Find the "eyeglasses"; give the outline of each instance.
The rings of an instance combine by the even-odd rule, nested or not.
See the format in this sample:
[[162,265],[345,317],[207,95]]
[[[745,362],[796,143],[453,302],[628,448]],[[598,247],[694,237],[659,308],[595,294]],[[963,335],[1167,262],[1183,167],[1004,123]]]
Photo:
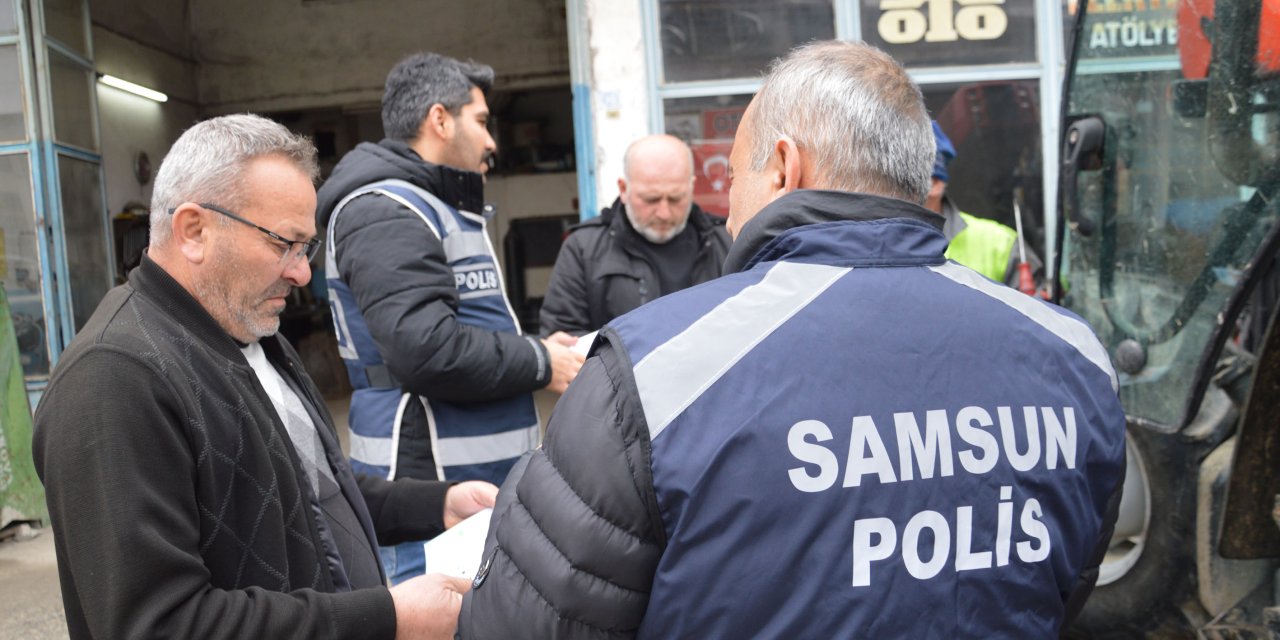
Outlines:
[[[306,241],[290,240],[274,232],[256,224],[228,210],[216,205],[208,203],[196,203],[202,208],[212,210],[241,223],[256,229],[277,242],[286,246],[280,260],[281,264],[293,265],[304,256],[308,262],[316,255],[322,243],[318,240],[314,239]],[[169,209],[169,214],[173,214],[177,208]]]

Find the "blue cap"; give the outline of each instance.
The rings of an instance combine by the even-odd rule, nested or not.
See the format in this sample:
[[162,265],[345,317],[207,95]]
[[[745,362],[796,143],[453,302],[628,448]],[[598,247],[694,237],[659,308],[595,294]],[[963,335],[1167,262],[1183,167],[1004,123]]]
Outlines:
[[951,160],[955,158],[956,152],[952,143],[936,121],[932,121],[932,126],[936,144],[936,151],[935,160],[933,168],[932,177],[940,180],[944,182],[948,181],[948,174],[947,167]]

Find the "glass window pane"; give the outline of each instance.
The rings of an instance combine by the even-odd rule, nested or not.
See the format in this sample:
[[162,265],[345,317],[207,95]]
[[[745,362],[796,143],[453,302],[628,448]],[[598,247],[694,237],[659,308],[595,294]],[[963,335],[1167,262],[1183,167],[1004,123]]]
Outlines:
[[673,82],[750,77],[758,76],[773,59],[808,41],[835,38],[832,0],[660,0],[660,37],[662,45],[664,82]]
[[1037,58],[1035,42],[1035,3],[1028,0],[1009,2],[1002,0],[861,0],[862,37],[868,43],[883,49],[908,67],[922,67],[1036,62]]
[[60,193],[62,206],[66,254],[75,327],[78,331],[90,316],[111,285],[111,266],[108,260],[104,207],[101,194],[100,170],[98,164],[65,156],[58,157]]
[[[1063,40],[1070,46],[1078,47],[1080,60],[1105,58],[1110,59],[1178,55],[1179,29],[1174,2],[1124,3],[1092,0],[1088,7],[1087,20],[1079,42],[1072,42],[1071,30],[1076,20],[1076,2],[1066,2],[1063,26],[1067,29],[1067,37]],[[1184,34],[1192,40],[1187,52],[1202,50],[1207,52],[1207,40],[1188,29]],[[1205,47],[1195,46],[1197,38],[1204,43]]]
[[927,85],[922,87],[927,107],[957,149],[957,155],[950,165],[946,193],[959,209],[975,216],[992,219],[1016,230],[1013,205],[1015,194],[1020,193],[1019,204],[1027,246],[1043,253],[1044,239],[1041,221],[1043,217],[1042,165],[1038,85],[1037,79],[957,84]]
[[15,6],[14,0],[0,0],[0,34],[11,34],[17,32],[17,26]]
[[85,12],[85,4],[83,0],[43,0],[46,28],[46,35],[54,39],[86,57],[90,56],[87,44]]
[[[1072,202],[1064,245],[1063,304],[1088,320],[1111,354],[1135,346],[1144,357],[1144,365],[1119,374],[1120,396],[1127,413],[1162,425],[1180,426],[1192,417],[1184,414],[1212,337],[1225,321],[1223,313],[1259,256],[1257,252],[1275,224],[1280,116],[1266,105],[1274,104],[1274,80],[1245,65],[1226,65],[1207,80],[1211,34],[1214,44],[1249,42],[1230,22],[1186,21],[1174,44],[1124,42],[1123,25],[1169,24],[1177,20],[1175,4],[1153,3],[1136,7],[1091,2],[1079,38],[1080,59],[1068,89],[1068,119],[1090,118],[1104,133],[1100,167],[1085,167],[1063,185],[1064,202]],[[1265,330],[1273,290],[1262,277],[1264,296],[1252,298],[1256,315],[1246,313],[1238,346],[1251,351]],[[1172,66],[1167,70],[1147,70],[1154,56],[1163,56]]]
[[0,155],[0,278],[7,296],[18,344],[24,375],[28,377],[46,376],[49,372],[49,357],[46,336],[46,326],[36,223],[29,163],[27,154]]
[[50,80],[52,87],[52,105],[55,129],[55,139],[59,142],[90,150],[97,151],[96,121],[93,110],[93,89],[94,75],[92,71],[84,68],[69,58],[53,50],[49,50],[50,68]]
[[693,150],[695,169],[694,201],[706,212],[727,217],[729,203],[728,158],[739,121],[752,95],[730,95],[664,100],[665,131],[687,142]]
[[13,45],[0,47],[0,142],[23,141],[27,138],[24,115],[24,99],[26,92],[23,83],[18,47]]

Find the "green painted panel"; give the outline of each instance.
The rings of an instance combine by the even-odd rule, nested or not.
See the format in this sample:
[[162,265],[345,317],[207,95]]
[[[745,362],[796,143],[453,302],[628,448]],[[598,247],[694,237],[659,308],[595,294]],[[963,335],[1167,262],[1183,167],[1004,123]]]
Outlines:
[[33,423],[19,357],[14,329],[5,292],[0,287],[0,403],[0,474],[0,519],[0,526],[7,524],[10,518],[47,520],[43,489],[35,470],[31,452]]

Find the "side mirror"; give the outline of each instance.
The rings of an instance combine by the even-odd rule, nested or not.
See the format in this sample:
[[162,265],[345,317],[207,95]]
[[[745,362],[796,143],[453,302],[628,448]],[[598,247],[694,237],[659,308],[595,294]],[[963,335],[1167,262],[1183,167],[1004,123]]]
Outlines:
[[1078,184],[1078,175],[1080,171],[1096,171],[1103,167],[1103,156],[1106,126],[1100,116],[1087,116],[1071,123],[1066,132],[1063,146],[1061,175],[1063,182],[1064,208],[1067,221],[1083,236],[1091,236],[1097,224],[1080,211]]

